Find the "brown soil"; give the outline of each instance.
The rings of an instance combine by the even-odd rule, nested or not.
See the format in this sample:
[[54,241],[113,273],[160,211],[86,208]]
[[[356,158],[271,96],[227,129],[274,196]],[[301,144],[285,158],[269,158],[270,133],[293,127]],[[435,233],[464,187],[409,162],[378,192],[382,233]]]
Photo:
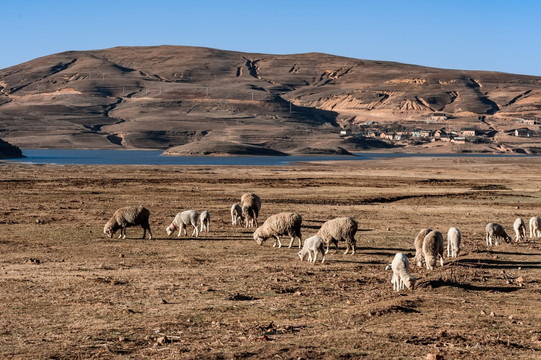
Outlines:
[[[418,158],[271,167],[38,166],[1,163],[0,264],[0,358],[150,358],[270,359],[325,358],[425,359],[427,354],[442,355],[446,359],[539,358],[541,351],[539,296],[541,292],[541,258],[539,241],[505,244],[489,249],[484,244],[484,226],[489,222],[500,222],[512,236],[512,224],[517,215],[527,219],[539,214],[541,175],[540,159],[442,159]],[[310,264],[297,259],[297,249],[273,248],[271,240],[259,247],[251,238],[252,230],[232,227],[228,208],[249,190],[260,195],[263,203],[260,221],[280,211],[297,211],[303,215],[303,239],[314,234],[324,221],[337,216],[351,216],[359,221],[358,252],[352,256],[331,250],[325,263]],[[391,273],[383,270],[398,251],[413,257],[413,240],[419,229],[429,226],[445,233],[451,225],[462,230],[464,247],[461,256],[430,272],[411,264],[411,272],[419,281],[414,291],[394,292],[390,283]],[[105,238],[102,227],[117,207],[142,203],[151,210],[151,226],[156,240],[141,240],[142,229],[128,228],[128,240]],[[165,228],[179,210],[192,209],[211,211],[211,232],[198,237],[166,237]]]

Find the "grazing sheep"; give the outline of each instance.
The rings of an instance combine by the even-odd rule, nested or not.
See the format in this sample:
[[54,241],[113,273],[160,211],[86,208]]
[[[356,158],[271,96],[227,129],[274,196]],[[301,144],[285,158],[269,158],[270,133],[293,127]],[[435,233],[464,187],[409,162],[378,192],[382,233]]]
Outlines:
[[266,220],[262,226],[256,229],[253,235],[254,240],[260,245],[262,245],[264,241],[271,237],[276,238],[273,247],[278,246],[280,249],[281,245],[279,236],[288,234],[291,238],[289,246],[290,249],[296,236],[299,240],[299,249],[302,245],[301,232],[302,217],[298,213],[292,212],[284,212],[273,215],[266,219]]
[[443,258],[444,246],[444,240],[442,234],[438,231],[432,231],[427,234],[423,240],[423,245],[422,247],[426,266],[427,270],[432,270],[435,268],[438,255],[440,258],[440,265],[443,266],[444,264]]
[[111,239],[116,232],[116,231],[121,230],[119,238],[126,239],[126,228],[128,227],[140,225],[144,230],[142,238],[145,238],[147,229],[149,233],[149,239],[152,239],[152,235],[149,222],[150,211],[141,205],[139,206],[134,206],[124,207],[116,210],[111,219],[106,224],[104,228],[104,234],[108,235]]
[[494,237],[496,247],[497,246],[499,245],[499,239],[502,238],[507,242],[511,242],[511,239],[505,231],[502,225],[501,225],[497,223],[489,223],[486,227],[486,242],[487,246],[492,246],[492,240]]
[[303,261],[308,254],[308,262],[316,263],[317,255],[319,253],[323,255],[322,264],[325,260],[325,253],[324,242],[322,238],[318,235],[314,235],[304,241],[304,244],[302,250],[298,252],[299,258]]
[[461,241],[461,233],[459,229],[455,227],[451,227],[448,232],[447,237],[447,256],[450,257],[458,257],[460,251]]
[[259,196],[255,194],[251,193],[246,193],[242,195],[241,200],[242,215],[245,221],[245,227],[257,227],[258,225],[257,218],[259,214],[261,207],[261,200]]
[[524,220],[520,217],[517,217],[513,225],[514,230],[516,235],[515,240],[517,243],[521,240],[526,240],[526,228]]
[[539,217],[532,217],[529,222],[530,239],[535,239],[533,238],[541,237],[541,230],[540,232],[541,224],[541,218]]
[[244,218],[242,214],[242,209],[240,205],[236,203],[232,205],[231,210],[231,215],[232,225],[237,225],[242,226],[242,222],[244,221]]
[[184,235],[187,235],[187,226],[191,224],[193,228],[192,236],[198,237],[199,233],[197,222],[199,215],[198,211],[192,210],[186,210],[177,214],[172,222],[166,229],[166,231],[169,236],[177,229],[179,230],[178,237],[180,237],[182,232],[184,232]]
[[414,259],[418,267],[423,267],[423,263],[424,259],[422,247],[425,236],[432,231],[431,229],[427,228],[421,230],[420,231],[417,235],[414,240],[414,244],[416,251],[415,257]]
[[207,234],[210,230],[210,216],[209,212],[205,210],[206,211],[202,211],[199,218],[200,220],[200,232],[207,232]]
[[399,291],[404,289],[404,286],[411,290],[413,290],[416,280],[416,279],[411,276],[408,271],[409,269],[409,262],[406,256],[402,253],[397,253],[394,258],[391,264],[386,267],[385,270],[391,270],[392,268],[393,273],[391,281],[393,285],[393,290]]
[[323,224],[316,234],[322,237],[326,245],[326,253],[328,253],[330,248],[331,242],[335,244],[336,251],[338,251],[338,241],[342,240],[346,242],[346,250],[343,254],[347,254],[352,249],[351,255],[355,254],[356,241],[354,237],[358,229],[358,225],[356,221],[349,217],[340,217],[328,221]]

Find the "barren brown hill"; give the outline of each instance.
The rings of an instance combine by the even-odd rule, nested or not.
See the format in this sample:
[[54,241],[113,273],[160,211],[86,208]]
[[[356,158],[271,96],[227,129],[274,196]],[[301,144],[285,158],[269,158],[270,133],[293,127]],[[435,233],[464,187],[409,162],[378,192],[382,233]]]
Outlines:
[[[382,145],[377,141],[366,142],[356,138],[340,137],[341,128],[361,129],[362,125],[373,121],[386,125],[393,123],[408,127],[446,128],[457,131],[468,126],[493,132],[494,148],[506,148],[505,131],[518,127],[515,118],[534,119],[541,114],[541,78],[493,72],[446,70],[397,63],[361,60],[316,53],[289,55],[254,54],[195,47],[161,46],[157,47],[122,47],[105,50],[66,52],[37,59],[0,71],[0,136],[20,147],[45,148],[148,148],[168,149],[168,153],[204,154],[247,153],[341,152]],[[445,113],[444,123],[428,123],[435,113]]]

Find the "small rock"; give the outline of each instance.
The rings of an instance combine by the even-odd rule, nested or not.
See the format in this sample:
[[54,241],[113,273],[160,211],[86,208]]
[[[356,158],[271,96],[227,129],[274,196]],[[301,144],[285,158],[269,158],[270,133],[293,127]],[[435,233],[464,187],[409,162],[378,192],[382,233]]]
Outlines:
[[481,312],[481,315],[486,315],[487,314],[483,309]]
[[520,284],[523,283],[524,283],[524,278],[521,276],[517,278],[516,281],[516,282]]
[[164,304],[168,304],[168,303],[165,299],[161,299],[161,303]]
[[495,313],[493,312],[491,312],[490,315],[491,317],[495,317]]
[[121,342],[125,341],[125,337],[121,336],[119,336],[118,341]]
[[389,227],[388,226],[386,230],[388,231],[391,231],[391,228]]
[[296,291],[295,294],[297,296],[301,296],[302,294],[302,292],[300,291]]
[[167,337],[168,336],[162,336],[160,337],[156,340],[156,342],[158,345],[162,345],[170,341],[169,340]]
[[508,317],[509,320],[513,320],[514,319],[513,315],[511,315]]
[[124,258],[124,254],[121,253],[117,256],[120,258]]
[[444,359],[442,355],[438,354],[433,354],[429,353],[428,355],[427,353],[426,359],[429,360],[442,360]]

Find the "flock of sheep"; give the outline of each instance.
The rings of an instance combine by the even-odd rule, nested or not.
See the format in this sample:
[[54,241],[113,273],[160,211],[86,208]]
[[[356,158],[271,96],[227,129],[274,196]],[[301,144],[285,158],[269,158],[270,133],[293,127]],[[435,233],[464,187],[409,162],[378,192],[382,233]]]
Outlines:
[[[290,239],[290,249],[297,237],[300,250],[298,254],[300,259],[315,263],[318,255],[322,254],[322,263],[330,247],[333,243],[337,252],[339,241],[346,241],[346,250],[344,254],[354,254],[356,245],[355,236],[358,229],[357,221],[349,217],[339,217],[325,222],[316,234],[306,239],[303,246],[301,231],[302,216],[295,212],[284,212],[272,215],[259,227],[257,219],[261,208],[261,199],[257,194],[247,193],[241,196],[240,204],[233,204],[231,208],[231,223],[235,226],[256,227],[252,238],[260,245],[270,238],[274,239],[274,247],[282,247],[280,236],[288,235]],[[415,253],[414,262],[420,267],[426,266],[427,270],[434,269],[438,260],[443,267],[444,243],[443,235],[438,231],[426,228],[421,230],[414,239]],[[126,227],[140,225],[144,230],[143,239],[148,229],[150,240],[152,236],[149,224],[150,211],[141,205],[118,209],[104,227],[104,233],[112,237],[119,229],[121,238],[126,238]],[[187,228],[190,224],[193,228],[192,236],[199,236],[199,232],[210,232],[210,215],[208,211],[186,210],[177,214],[170,225],[165,229],[169,236],[178,229],[178,238],[183,233],[187,236]],[[409,273],[409,261],[404,253],[397,253],[392,262],[384,269],[393,271],[391,281],[394,290],[413,289],[416,281]],[[507,242],[512,240],[499,223],[489,223],[486,227],[486,246],[499,245],[500,238]],[[460,229],[451,226],[447,234],[447,257],[458,257],[462,239]],[[516,235],[515,241],[526,241],[526,228],[524,220],[520,217],[515,220],[513,227]],[[529,221],[530,239],[541,237],[541,218],[533,216]],[[200,224],[200,231],[198,227],[198,219]]]

